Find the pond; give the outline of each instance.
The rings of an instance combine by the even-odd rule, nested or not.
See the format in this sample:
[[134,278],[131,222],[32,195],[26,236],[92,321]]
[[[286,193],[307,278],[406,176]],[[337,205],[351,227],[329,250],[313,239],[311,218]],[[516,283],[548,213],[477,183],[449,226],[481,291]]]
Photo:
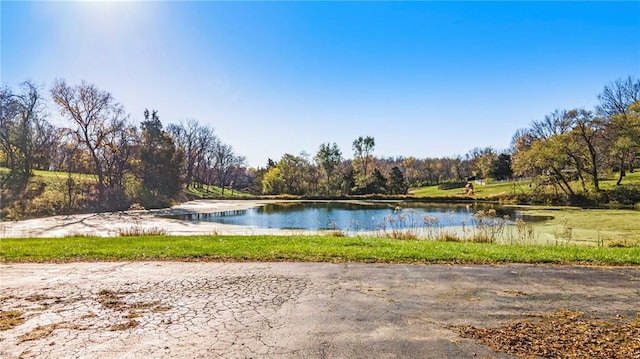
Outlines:
[[[415,202],[384,202],[380,201],[354,202],[330,201],[332,202],[289,202],[266,204],[262,206],[245,210],[240,210],[210,213],[198,213],[176,216],[172,218],[191,221],[207,221],[261,228],[295,229],[316,231],[321,230],[337,230],[351,232],[357,232],[432,227],[456,227],[473,225],[477,218],[474,214],[481,210],[487,210],[491,207],[468,204],[464,205],[423,203]],[[522,215],[514,210],[495,206],[496,214],[495,218],[512,220]]]

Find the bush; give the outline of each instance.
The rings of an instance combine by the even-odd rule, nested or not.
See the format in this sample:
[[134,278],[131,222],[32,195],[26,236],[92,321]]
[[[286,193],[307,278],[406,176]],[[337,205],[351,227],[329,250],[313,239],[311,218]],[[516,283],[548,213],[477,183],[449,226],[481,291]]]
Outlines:
[[437,241],[448,242],[462,242],[464,239],[454,233],[444,231],[446,232],[441,233],[436,239]]
[[447,182],[439,184],[437,187],[440,190],[446,190],[458,188],[464,188],[467,184],[466,180],[465,182]]
[[563,194],[557,194],[540,190],[536,190],[529,194],[519,193],[514,195],[506,194],[501,197],[502,201],[507,202],[515,202],[519,204],[538,204],[551,206],[560,205],[566,205],[571,204],[567,197]]
[[608,197],[608,202],[620,204],[624,206],[634,206],[635,204],[640,202],[640,187],[636,186],[623,185],[625,186],[617,186],[605,192]]
[[612,209],[627,208],[631,208],[640,202],[640,186],[625,185],[617,186],[611,189],[597,192],[591,192],[576,194],[571,200],[571,204],[574,205],[584,207],[603,207]]

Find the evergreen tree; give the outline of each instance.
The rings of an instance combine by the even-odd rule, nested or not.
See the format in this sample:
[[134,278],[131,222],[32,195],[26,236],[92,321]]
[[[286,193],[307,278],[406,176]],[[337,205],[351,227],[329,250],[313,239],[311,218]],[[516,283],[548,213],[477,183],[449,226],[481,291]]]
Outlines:
[[145,119],[141,124],[142,132],[142,140],[140,152],[142,183],[146,205],[156,206],[161,205],[177,195],[181,188],[180,167],[181,169],[180,160],[181,156],[177,150],[171,135],[164,131],[156,110],[150,112],[146,109],[144,113]]
[[503,180],[507,179],[512,178],[513,174],[512,170],[511,165],[512,160],[510,155],[506,153],[501,153],[497,158],[492,164],[490,172],[490,176],[497,180]]
[[406,194],[408,190],[408,186],[406,182],[405,178],[402,172],[398,166],[394,166],[391,170],[389,182],[389,194]]

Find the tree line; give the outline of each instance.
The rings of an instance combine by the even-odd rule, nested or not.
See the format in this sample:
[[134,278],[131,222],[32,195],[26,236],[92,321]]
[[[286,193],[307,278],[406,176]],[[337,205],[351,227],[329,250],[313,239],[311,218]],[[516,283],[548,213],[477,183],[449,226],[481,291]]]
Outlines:
[[[570,199],[590,191],[601,192],[600,180],[608,171],[614,171],[617,175],[617,185],[621,184],[627,172],[631,172],[639,166],[640,154],[640,81],[630,76],[606,85],[602,93],[598,95],[599,103],[592,111],[580,108],[568,109],[557,109],[541,120],[535,121],[528,127],[517,131],[512,140],[513,168],[516,175],[534,177],[538,186],[551,186],[558,192]],[[581,189],[579,194],[570,184],[574,180],[579,181]]]
[[[120,209],[135,203],[150,207],[166,205],[178,197],[184,188],[205,191],[210,186],[219,186],[222,191],[239,190],[256,195],[338,196],[375,194],[406,195],[409,188],[446,183],[462,184],[473,178],[510,179],[514,177],[532,178],[536,189],[551,188],[557,193],[570,198],[580,195],[569,183],[578,180],[583,192],[600,192],[599,180],[609,171],[615,171],[620,185],[628,171],[633,171],[640,159],[640,81],[630,76],[605,85],[595,109],[558,109],[514,134],[510,148],[497,150],[490,147],[473,149],[463,156],[436,158],[397,157],[383,158],[374,156],[375,138],[361,135],[352,142],[352,158],[346,158],[336,143],[322,143],[315,154],[285,154],[278,160],[269,159],[265,167],[247,168],[244,158],[216,135],[213,128],[192,119],[163,126],[158,111],[145,109],[139,126],[134,125],[131,117],[110,93],[86,82],[72,86],[58,79],[49,90],[49,98],[31,81],[24,82],[16,92],[4,85],[0,90],[0,166],[9,169],[0,172],[5,203],[24,196],[34,169],[90,174],[95,177],[95,186],[91,187],[93,206],[99,209]],[[72,195],[80,184],[69,174],[66,184],[69,206],[73,206]],[[53,108],[66,120],[67,126],[55,126],[49,120]]]
[[304,152],[298,155],[286,153],[277,161],[269,160],[266,168],[252,169],[253,189],[254,193],[329,196],[366,195],[370,194],[401,195],[407,194],[410,187],[417,187],[448,183],[465,184],[468,179],[490,177],[501,180],[512,178],[511,156],[507,151],[499,152],[490,147],[484,148],[475,148],[464,156],[439,158],[393,157],[383,158],[374,156],[375,139],[370,136],[356,138],[352,143],[353,159],[345,159],[341,150],[336,143],[322,143],[313,157]]
[[[303,195],[406,194],[408,188],[448,183],[462,187],[468,180],[486,178],[501,180],[526,177],[532,181],[533,192],[544,192],[551,188],[552,194],[570,202],[588,192],[601,192],[599,180],[615,171],[619,186],[627,173],[640,165],[640,81],[630,76],[605,85],[603,93],[596,95],[600,103],[593,109],[557,109],[542,119],[534,122],[514,134],[510,148],[501,150],[476,147],[463,156],[436,158],[421,158],[412,157],[380,158],[373,156],[376,140],[371,136],[355,138],[352,145],[353,159],[345,159],[339,147],[334,143],[323,143],[313,157],[303,152],[299,155],[285,154],[277,161],[270,160],[265,168],[254,170],[254,193]],[[571,184],[577,180],[581,189],[577,192]]]
[[[219,138],[211,127],[192,119],[164,127],[156,110],[145,110],[139,127],[134,124],[122,105],[108,92],[84,81],[74,86],[57,79],[49,91],[50,101],[32,81],[25,81],[16,92],[4,85],[0,90],[0,166],[9,168],[1,176],[5,205],[30,195],[28,185],[35,169],[67,172],[66,188],[68,205],[73,206],[73,195],[82,184],[71,173],[89,174],[95,177],[95,184],[91,189],[90,207],[99,210],[123,209],[136,202],[148,208],[167,205],[178,196],[184,187],[202,187],[207,184],[220,186],[223,191],[243,172],[245,160]],[[66,120],[67,126],[55,126],[48,120],[52,106]]]

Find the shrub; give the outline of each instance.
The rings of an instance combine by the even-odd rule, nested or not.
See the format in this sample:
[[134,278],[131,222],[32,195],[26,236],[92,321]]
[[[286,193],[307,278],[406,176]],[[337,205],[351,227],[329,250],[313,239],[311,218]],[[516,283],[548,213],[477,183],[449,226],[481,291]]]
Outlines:
[[606,244],[607,247],[616,248],[628,248],[635,247],[638,245],[633,244],[623,240],[612,240]]
[[616,203],[625,206],[632,206],[640,202],[640,187],[634,186],[625,185],[623,186],[617,186],[605,192],[607,196],[609,203]]
[[534,233],[534,229],[532,225],[519,218],[515,220],[515,225],[518,233],[517,238],[520,244],[532,243],[534,241],[535,237]]
[[118,235],[122,237],[133,236],[148,236],[163,235],[167,235],[168,231],[163,228],[154,227],[150,228],[144,228],[137,226],[133,226],[133,227],[121,229],[118,230]]
[[445,231],[440,234],[436,239],[436,240],[446,242],[462,242],[463,240],[461,237],[454,233]]
[[482,210],[477,211],[473,216],[472,224],[475,232],[472,238],[472,242],[487,243],[494,243],[503,235],[509,216],[502,216],[498,215],[495,209],[490,209],[486,211]]
[[413,240],[418,239],[418,235],[415,231],[407,230],[401,230],[393,229],[392,231],[387,233],[387,237],[392,239],[409,240]]
[[464,188],[467,184],[466,180],[465,182],[447,182],[439,184],[437,187],[440,190],[446,190],[458,188]]

